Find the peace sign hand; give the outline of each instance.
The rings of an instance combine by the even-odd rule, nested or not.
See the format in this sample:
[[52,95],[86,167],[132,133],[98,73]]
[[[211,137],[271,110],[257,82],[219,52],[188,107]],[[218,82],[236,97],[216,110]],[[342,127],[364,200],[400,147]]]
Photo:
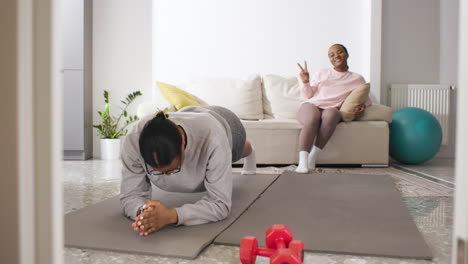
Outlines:
[[307,62],[305,60],[304,62],[304,67],[302,67],[298,62],[297,64],[301,70],[300,75],[300,77],[303,83],[309,83],[309,74],[307,66]]

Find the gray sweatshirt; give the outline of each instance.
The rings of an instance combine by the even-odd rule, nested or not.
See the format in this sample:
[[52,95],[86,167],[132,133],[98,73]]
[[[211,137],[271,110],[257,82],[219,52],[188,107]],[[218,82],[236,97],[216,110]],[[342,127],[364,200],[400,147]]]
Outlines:
[[163,190],[171,192],[182,192],[186,193],[206,191],[206,195],[200,200],[192,204],[185,204],[176,209],[178,216],[178,225],[195,225],[222,220],[229,214],[231,207],[232,183],[231,156],[231,132],[229,126],[225,120],[219,118],[216,113],[199,113],[181,112],[169,113],[169,119],[184,129],[187,136],[187,143],[185,151],[185,158],[180,172],[175,174],[154,176],[147,174],[144,162],[139,150],[139,136],[144,126],[153,116],[145,117],[132,127],[124,140],[121,154],[122,164],[122,177],[120,199],[124,214],[134,220],[138,210],[147,200],[151,200],[152,187],[151,183]]

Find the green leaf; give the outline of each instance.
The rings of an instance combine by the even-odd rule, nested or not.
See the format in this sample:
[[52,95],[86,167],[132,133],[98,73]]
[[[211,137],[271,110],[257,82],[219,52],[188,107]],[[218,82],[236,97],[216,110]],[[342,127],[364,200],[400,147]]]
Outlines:
[[109,101],[109,100],[108,97],[109,99],[108,91],[106,90],[104,90],[104,96],[106,105]]
[[104,96],[105,106],[104,111],[97,111],[102,120],[100,125],[93,125],[93,127],[97,129],[97,135],[102,138],[117,138],[121,136],[125,136],[129,130],[126,127],[137,120],[138,120],[138,116],[129,115],[127,109],[129,106],[137,97],[143,94],[139,91],[128,94],[127,97],[120,101],[124,106],[121,110],[120,114],[116,116],[111,115],[110,111],[111,105],[109,102],[109,92],[106,90],[104,90]]
[[105,106],[104,112],[101,113],[101,118],[103,119],[107,118],[106,117],[109,113],[111,105],[110,105],[108,102]]

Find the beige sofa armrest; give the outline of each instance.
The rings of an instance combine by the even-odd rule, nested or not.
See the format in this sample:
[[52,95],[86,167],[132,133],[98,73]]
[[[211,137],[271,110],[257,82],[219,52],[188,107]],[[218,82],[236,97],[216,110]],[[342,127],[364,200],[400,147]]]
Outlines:
[[362,117],[361,117],[355,120],[360,121],[385,121],[389,123],[393,122],[392,121],[392,111],[390,107],[385,105],[379,104],[374,104],[372,105],[367,107]]

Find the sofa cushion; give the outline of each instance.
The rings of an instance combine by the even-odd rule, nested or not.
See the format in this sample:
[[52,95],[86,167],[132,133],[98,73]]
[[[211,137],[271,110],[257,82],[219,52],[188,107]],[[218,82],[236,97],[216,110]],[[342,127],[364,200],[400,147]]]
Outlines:
[[166,100],[178,110],[184,107],[189,106],[199,106],[200,104],[193,95],[183,90],[176,87],[176,86],[161,82],[156,82],[156,83],[159,88],[161,93]]
[[358,121],[385,121],[389,123],[393,122],[392,121],[392,111],[390,107],[385,105],[379,104],[374,104],[369,106],[368,106],[361,117],[356,119]]
[[388,165],[389,141],[389,132],[388,123],[383,121],[369,121],[367,122],[340,122],[336,128],[332,136],[317,159],[317,164],[373,164]]
[[272,117],[280,119],[297,119],[298,110],[305,98],[304,98],[300,88],[299,83],[296,77],[284,77],[276,75],[266,75],[263,77],[264,89],[264,104],[265,106],[264,113],[266,117]]
[[217,105],[225,107],[231,110],[241,119],[264,119],[263,110],[261,78],[257,74],[244,79],[232,79],[226,78],[193,80],[182,83],[179,86],[185,90],[202,99],[209,105]]
[[370,84],[366,83],[355,89],[347,96],[340,108],[340,113],[343,121],[347,121],[345,122],[351,121],[355,119],[354,110],[358,105],[364,104],[368,97],[370,89]]
[[289,129],[298,130],[296,129],[301,129],[302,126],[297,119],[264,119],[264,120],[254,121],[246,120],[242,120],[243,126],[244,124],[245,129],[249,130],[250,129],[261,129],[274,130]]
[[[388,150],[389,134],[388,123],[384,121],[377,121],[359,122],[355,121],[353,122],[340,122],[337,127],[330,140],[318,157],[317,164],[365,164],[384,165],[388,164]],[[259,121],[241,121],[246,129],[247,137],[256,150],[257,164],[297,164],[298,160],[298,154],[300,149],[299,142],[299,135],[301,128],[300,123],[294,119],[267,119]]]

